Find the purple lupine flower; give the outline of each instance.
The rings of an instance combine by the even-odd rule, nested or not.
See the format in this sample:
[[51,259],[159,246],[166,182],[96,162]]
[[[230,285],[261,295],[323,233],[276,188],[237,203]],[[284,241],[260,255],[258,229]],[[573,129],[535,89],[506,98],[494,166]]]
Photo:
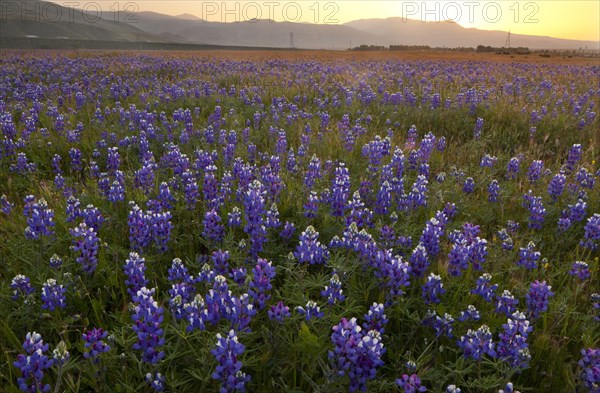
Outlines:
[[271,280],[276,276],[275,269],[270,262],[265,259],[258,258],[257,263],[253,269],[253,278],[249,285],[248,294],[258,310],[262,310],[265,306],[265,304],[272,296],[268,293],[272,288]]
[[30,393],[43,392],[49,392],[51,388],[49,384],[45,384],[42,382],[44,375],[44,371],[53,366],[53,359],[49,359],[45,354],[48,350],[48,344],[44,344],[41,335],[35,332],[27,334],[23,346],[26,354],[19,354],[13,365],[19,369],[22,375],[17,379],[17,383],[21,391]]
[[110,172],[114,172],[118,170],[120,166],[121,161],[119,152],[118,151],[118,147],[109,147],[107,150],[107,171]]
[[492,358],[496,356],[496,352],[494,350],[494,344],[492,338],[492,333],[487,325],[483,325],[476,331],[469,329],[466,335],[462,336],[460,340],[457,343],[459,347],[463,350],[464,357],[473,359],[477,361],[481,360],[482,356],[486,354]]
[[350,177],[349,172],[344,163],[340,163],[335,169],[334,178],[332,181],[330,202],[331,206],[331,214],[335,217],[340,217],[344,216],[350,194]]
[[586,224],[584,228],[584,239],[580,241],[580,245],[584,247],[589,249],[594,250],[598,249],[600,242],[600,213],[595,213],[593,216],[589,217]]
[[345,221],[347,226],[350,226],[353,222],[358,227],[372,226],[373,214],[369,209],[365,208],[365,204],[361,200],[360,192],[356,191],[348,204],[348,208],[350,209],[350,213],[346,217]]
[[63,262],[61,258],[56,254],[53,254],[51,258],[50,257],[49,266],[52,268],[57,269],[61,267]]
[[519,253],[519,259],[516,264],[519,266],[523,266],[527,269],[532,270],[538,267],[538,262],[542,254],[538,251],[534,251],[536,246],[534,242],[530,241],[525,248],[520,248]]
[[516,157],[512,157],[509,161],[507,165],[507,169],[506,178],[509,179],[516,179],[518,173],[520,169],[520,165],[522,160],[522,156],[518,156]]
[[17,300],[22,297],[27,302],[30,300],[26,299],[36,291],[31,285],[29,277],[19,274],[14,277],[11,282],[10,287],[14,294],[11,297],[12,300]]
[[205,304],[204,300],[200,294],[196,294],[193,300],[189,303],[183,304],[183,309],[187,320],[189,324],[186,328],[186,331],[190,332],[194,330],[194,329],[205,330],[205,326],[204,319],[206,318],[205,309]]
[[103,330],[102,328],[94,328],[83,333],[82,338],[84,341],[84,345],[85,351],[83,355],[84,359],[91,359],[95,362],[99,362],[98,356],[110,350],[110,346],[103,341],[108,335],[108,332]]
[[48,205],[44,198],[40,198],[36,203],[33,196],[31,194],[25,198],[24,214],[27,218],[27,227],[25,230],[25,236],[29,239],[35,240],[41,238],[41,236],[52,236],[54,233],[53,227],[55,226],[54,220],[54,211],[48,207]]
[[338,376],[348,375],[350,382],[349,391],[353,392],[357,390],[366,391],[368,381],[376,377],[377,368],[385,363],[380,358],[385,352],[381,339],[381,335],[378,331],[373,330],[363,333],[361,328],[357,323],[355,317],[349,321],[343,317],[339,324],[332,328],[333,332],[330,338],[335,347],[328,352],[328,358]]
[[385,312],[384,305],[380,303],[374,303],[369,309],[368,313],[363,316],[365,321],[362,325],[363,329],[366,331],[374,330],[378,332],[382,335],[385,333],[385,327],[388,323],[388,319],[384,313]]
[[321,172],[321,163],[319,159],[316,155],[313,155],[309,163],[308,168],[305,175],[304,181],[304,185],[306,190],[311,190],[316,181],[322,177]]
[[343,291],[341,286],[341,282],[338,276],[334,269],[334,271],[329,282],[329,285],[325,286],[325,289],[321,291],[321,296],[327,298],[327,302],[331,305],[344,301],[346,297],[342,293]]
[[316,217],[320,201],[319,197],[315,191],[311,191],[308,197],[307,201],[304,205],[304,216],[308,218],[314,218]]
[[589,279],[591,275],[588,264],[586,262],[582,261],[577,261],[572,264],[571,269],[569,272],[570,275],[574,276],[583,281]]
[[107,197],[108,201],[112,202],[116,202],[123,201],[125,197],[125,180],[124,175],[122,171],[117,170],[115,173],[115,179],[112,183],[107,193]]
[[501,389],[497,392],[500,393],[520,393],[519,391],[515,390],[514,391],[514,386],[512,382],[508,382],[505,386],[504,389]]
[[565,166],[565,167],[569,173],[574,171],[576,166],[581,159],[582,157],[582,148],[581,144],[574,144],[569,151],[567,158],[567,162]]
[[245,192],[243,200],[246,225],[244,227],[244,232],[250,236],[250,241],[251,245],[250,252],[251,256],[256,256],[262,249],[263,245],[266,241],[267,232],[264,223],[264,216],[266,213],[265,202],[266,204],[266,193],[261,182],[255,179],[253,182],[249,184],[247,191]]
[[589,389],[590,393],[596,393],[600,391],[600,348],[587,348],[581,350],[581,358],[578,362],[578,364],[581,368],[580,379],[585,388]]
[[497,161],[497,157],[487,154],[483,157],[482,158],[480,163],[480,167],[493,167]]
[[313,318],[322,318],[324,314],[320,309],[317,303],[311,300],[307,301],[307,302],[305,307],[299,306],[296,307],[296,311],[301,315],[305,316],[306,321],[310,321]]
[[72,196],[69,196],[67,200],[66,215],[67,215],[66,222],[72,222],[76,220],[81,215],[80,202],[77,198],[71,195]]
[[294,252],[294,256],[297,258],[299,263],[307,262],[310,264],[324,264],[329,258],[329,252],[326,246],[321,244],[318,240],[319,233],[311,226],[308,226],[304,232],[303,231],[299,238],[299,243]]
[[517,311],[508,317],[507,323],[502,325],[504,330],[499,335],[499,340],[496,351],[498,358],[508,363],[513,370],[520,370],[528,367],[531,357],[529,351],[527,340],[529,333],[533,330],[524,313]]
[[512,250],[514,247],[514,243],[512,237],[510,236],[505,228],[502,228],[501,230],[497,232],[498,237],[499,237],[502,242],[502,248],[505,250]]
[[212,374],[212,378],[221,382],[220,393],[246,392],[245,385],[251,378],[241,371],[242,363],[239,358],[243,353],[245,349],[244,345],[239,342],[234,330],[232,329],[225,338],[220,334],[216,334],[217,342],[216,347],[210,351],[217,361],[218,364]]
[[376,204],[374,209],[375,213],[383,215],[387,214],[389,209],[392,204],[392,188],[386,180],[381,186],[377,193],[376,200]]
[[211,254],[211,260],[212,260],[215,273],[219,275],[226,275],[229,270],[229,265],[230,255],[229,251],[224,251],[220,249],[215,251]]
[[530,318],[537,318],[541,313],[546,312],[548,308],[549,298],[555,294],[551,290],[551,286],[547,285],[545,281],[540,282],[537,280],[531,283],[529,291],[526,296],[526,303],[528,314]]
[[509,290],[504,290],[501,295],[496,296],[496,306],[495,311],[498,313],[503,313],[510,317],[513,313],[517,311],[517,305],[520,301],[514,297]]
[[408,208],[415,209],[420,206],[427,206],[427,200],[428,182],[425,176],[419,175],[414,183],[410,192],[408,195]]
[[587,203],[580,198],[576,203],[572,205],[568,205],[569,211],[568,213],[569,219],[572,223],[577,222],[581,222],[585,218],[587,207]]
[[467,177],[464,182],[463,187],[463,192],[467,194],[473,193],[474,191],[475,186],[474,179],[471,177]]
[[473,133],[475,139],[480,139],[483,126],[484,122],[483,118],[478,117],[475,124]]
[[452,384],[447,386],[445,393],[462,393],[462,390],[454,385]]
[[421,381],[417,374],[410,374],[412,375],[403,374],[401,378],[396,379],[396,384],[401,388],[404,393],[415,393],[428,391],[426,387],[421,385]]
[[427,257],[427,251],[420,242],[415,248],[412,253],[409,259],[412,274],[416,277],[424,277],[425,273],[429,267],[429,260]]
[[225,227],[221,223],[221,218],[215,210],[207,211],[203,220],[203,228],[202,236],[210,241],[219,243],[223,240]]
[[428,256],[433,261],[437,256],[440,250],[440,237],[443,236],[447,219],[445,215],[437,213],[436,216],[427,221],[425,227],[418,242],[424,246]]
[[447,336],[449,338],[453,338],[453,326],[455,321],[451,314],[445,313],[443,317],[438,316],[435,310],[428,310],[426,315],[422,322],[426,326],[428,326],[434,329],[436,333],[436,337],[443,335]]
[[565,188],[566,182],[567,179],[565,175],[559,173],[554,176],[550,181],[548,187],[548,193],[551,197],[553,201],[556,201],[563,192]]
[[241,224],[242,213],[241,212],[237,206],[232,207],[232,211],[228,213],[228,224],[231,228],[232,227],[240,226]]
[[66,308],[66,298],[65,294],[66,290],[62,285],[58,284],[55,279],[49,279],[43,284],[41,298],[43,303],[42,305],[42,309],[46,309],[53,312],[56,308]]
[[290,315],[289,307],[284,305],[283,302],[279,301],[276,306],[271,306],[267,313],[270,320],[274,320],[280,322],[281,322],[286,318],[290,317],[291,313]]
[[475,321],[479,321],[480,319],[480,315],[478,310],[472,305],[468,305],[466,310],[462,311],[458,319],[460,322],[471,321],[469,320]]
[[9,201],[8,200],[7,196],[3,194],[0,198],[0,209],[4,214],[9,215],[11,212],[14,205],[14,204]]
[[69,155],[71,159],[71,169],[72,173],[81,172],[82,168],[82,153],[78,148],[72,147],[69,151]]
[[160,392],[164,390],[165,378],[161,373],[157,373],[153,375],[152,373],[147,373],[145,377],[146,382],[147,382],[154,391]]
[[443,289],[443,285],[440,276],[431,272],[422,288],[422,297],[427,305],[438,304],[440,303],[439,295],[443,295],[447,291]]
[[383,282],[384,286],[388,289],[387,295],[388,301],[392,301],[396,297],[401,296],[405,293],[403,288],[410,286],[410,274],[411,268],[408,262],[403,261],[401,256],[397,255],[393,257],[389,249],[388,252],[385,252],[386,256],[383,260],[379,267],[379,271],[376,273]]
[[498,284],[491,284],[492,277],[489,273],[485,273],[479,277],[476,282],[476,288],[472,289],[471,293],[481,296],[488,303],[492,301],[495,297],[495,293],[498,288]]
[[123,266],[124,272],[127,277],[125,283],[127,286],[127,291],[132,297],[136,296],[137,292],[147,285],[150,282],[145,278],[145,273],[146,267],[144,258],[140,258],[139,254],[130,251],[129,256],[126,260],[126,264]]
[[153,298],[155,292],[155,288],[149,289],[142,287],[132,299],[135,304],[133,310],[132,319],[134,323],[132,330],[137,333],[137,342],[133,344],[133,349],[142,351],[142,361],[151,364],[155,364],[161,360],[164,356],[164,351],[158,351],[158,347],[164,345],[165,341],[162,337],[163,331],[160,327],[163,320],[163,310]]
[[286,221],[283,229],[280,233],[280,237],[285,240],[287,241],[291,239],[294,234],[296,230],[296,228],[294,224],[290,222]]
[[280,220],[279,219],[279,214],[278,209],[276,203],[272,203],[270,209],[267,210],[265,220],[265,226],[268,228],[278,228],[281,224]]
[[529,227],[535,229],[541,229],[546,214],[546,210],[543,205],[541,197],[535,196],[533,195],[531,190],[529,190],[528,194],[524,194],[523,199],[523,206],[527,208],[530,214],[529,217]]
[[72,247],[74,251],[79,253],[79,255],[76,259],[76,262],[80,264],[85,272],[92,275],[96,269],[98,261],[98,255],[100,240],[93,228],[87,226],[86,223],[81,223],[78,227],[69,230],[73,238],[72,242],[73,246]]
[[581,187],[586,189],[590,189],[590,190],[594,188],[595,180],[595,178],[594,173],[588,171],[586,168],[582,167],[578,172],[576,178],[577,181]]
[[497,202],[498,198],[498,194],[500,189],[499,182],[495,179],[493,179],[488,186],[488,201],[491,202]]
[[600,294],[598,293],[593,293],[591,296],[592,304],[596,314],[594,317],[595,321],[600,322]]
[[544,165],[542,160],[534,160],[530,166],[527,173],[527,178],[528,176],[529,181],[533,183],[539,181],[543,173],[544,169]]

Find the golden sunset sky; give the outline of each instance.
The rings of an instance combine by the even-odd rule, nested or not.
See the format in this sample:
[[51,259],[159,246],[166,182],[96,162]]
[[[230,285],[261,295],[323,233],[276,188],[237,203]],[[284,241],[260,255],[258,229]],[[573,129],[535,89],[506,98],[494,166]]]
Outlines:
[[164,0],[97,0],[93,1],[81,0],[54,0],[55,3],[83,8],[91,3],[99,5],[100,9],[107,11],[119,8],[121,12],[152,11],[170,15],[191,14],[208,21],[242,21],[254,18],[320,23],[344,23],[352,20],[370,18],[404,17],[429,21],[453,20],[463,26],[489,30],[511,31],[512,33],[550,36],[564,38],[600,41],[600,0],[550,0],[526,1],[507,0],[487,1],[460,1],[444,0],[410,1],[390,0],[386,1],[350,0],[327,1],[305,0],[288,1],[284,0],[228,1]]

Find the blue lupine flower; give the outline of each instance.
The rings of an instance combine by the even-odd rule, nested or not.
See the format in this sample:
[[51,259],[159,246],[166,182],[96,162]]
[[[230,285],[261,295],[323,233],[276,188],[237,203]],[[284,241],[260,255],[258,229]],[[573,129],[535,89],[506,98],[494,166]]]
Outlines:
[[37,240],[42,236],[52,236],[54,233],[53,227],[55,226],[54,220],[54,211],[48,207],[47,202],[42,198],[35,203],[33,195],[30,195],[25,198],[24,214],[27,218],[27,227],[25,230],[25,236],[29,239]]
[[579,161],[581,160],[582,156],[582,149],[583,151],[581,144],[574,144],[570,149],[568,154],[567,161],[565,167],[569,173],[574,171],[575,168]]
[[519,259],[516,264],[524,267],[531,270],[538,267],[538,262],[542,254],[538,251],[534,251],[536,246],[534,242],[530,241],[525,248],[520,248],[519,253]]
[[498,358],[508,363],[511,368],[518,371],[528,367],[531,357],[529,351],[527,340],[529,333],[533,330],[524,313],[517,311],[508,317],[507,323],[502,325],[504,330],[499,335],[499,340],[496,351]]
[[0,209],[4,214],[9,215],[11,212],[14,205],[14,204],[9,201],[8,200],[7,196],[3,194],[0,198]]
[[523,199],[523,206],[527,208],[530,214],[529,219],[529,227],[535,229],[541,229],[546,214],[546,210],[543,205],[541,197],[535,196],[533,195],[531,190],[529,190],[528,194],[524,194]]
[[212,378],[221,382],[220,393],[246,392],[245,385],[251,378],[241,371],[242,363],[239,358],[243,353],[245,349],[244,345],[239,342],[234,330],[232,329],[225,338],[220,334],[216,334],[217,342],[216,347],[210,351],[217,361],[218,365],[212,375]]
[[73,242],[73,250],[79,254],[75,261],[80,264],[85,272],[91,275],[96,269],[98,261],[98,255],[100,239],[93,228],[87,226],[85,222],[70,230],[70,232],[73,237],[72,244]]
[[347,206],[347,202],[350,195],[350,177],[349,172],[344,163],[340,163],[335,169],[334,178],[332,181],[330,202],[331,206],[331,214],[335,217],[343,217]]
[[509,179],[515,179],[520,169],[520,165],[522,160],[522,156],[518,156],[510,159],[507,165],[507,169],[506,178]]
[[489,273],[485,273],[477,279],[476,284],[476,288],[472,289],[471,293],[481,296],[488,303],[492,301],[495,297],[495,293],[498,287],[498,284],[491,284],[492,277]]
[[440,276],[431,272],[422,288],[422,297],[427,305],[438,304],[440,303],[439,295],[442,295],[447,291],[443,289],[443,285]]
[[588,264],[586,262],[582,261],[577,261],[572,264],[571,270],[569,272],[570,275],[575,276],[579,279],[583,281],[589,279],[591,275]]
[[499,184],[497,180],[493,179],[488,186],[488,201],[491,202],[497,202],[498,198],[498,193],[500,188]]
[[466,335],[462,336],[460,340],[456,344],[463,350],[464,357],[479,361],[485,353],[491,357],[495,357],[496,353],[494,349],[494,344],[492,338],[492,333],[487,325],[483,325],[476,331],[469,329]]
[[310,321],[313,318],[322,318],[324,314],[324,313],[320,311],[320,308],[316,302],[309,300],[306,304],[305,308],[301,306],[296,307],[296,311],[301,315],[305,316],[306,321]]
[[586,389],[587,388],[592,393],[597,393],[600,389],[600,348],[587,348],[581,350],[581,358],[578,362],[578,364],[581,368],[580,379]]
[[31,285],[29,277],[19,274],[14,277],[11,282],[10,287],[14,294],[11,297],[12,300],[17,300],[22,297],[27,303],[28,299],[26,299],[36,291]]
[[501,389],[497,392],[500,393],[520,393],[519,391],[515,390],[514,391],[514,386],[512,382],[508,382],[505,386],[504,389]]
[[426,315],[422,322],[426,326],[428,326],[434,329],[436,333],[436,337],[443,335],[447,336],[449,338],[453,338],[453,327],[455,321],[451,314],[445,313],[443,317],[438,316],[435,310],[428,310]]
[[495,311],[498,313],[503,313],[510,317],[513,313],[517,311],[517,305],[520,301],[514,297],[509,290],[504,290],[501,295],[496,296],[496,306]]
[[380,303],[374,303],[369,309],[368,313],[363,316],[365,321],[362,325],[363,329],[366,331],[374,330],[378,332],[382,335],[385,333],[385,326],[387,325],[388,321],[384,312],[385,312],[384,305]]
[[146,267],[144,258],[141,258],[138,253],[133,252],[129,252],[129,258],[126,259],[126,263],[123,268],[124,268],[124,272],[127,277],[125,283],[127,286],[127,291],[132,297],[136,295],[139,290],[144,287],[150,282],[145,278],[145,273]]
[[102,340],[107,337],[108,333],[101,328],[94,328],[87,331],[82,334],[82,338],[84,341],[84,348],[86,349],[83,355],[85,359],[91,359],[95,361],[95,362],[99,361],[98,356],[103,353],[107,352],[112,348]]
[[542,160],[534,160],[530,166],[527,173],[527,178],[528,176],[529,181],[533,183],[538,181],[540,179],[544,169],[544,165]]
[[462,311],[458,319],[460,322],[473,321],[479,321],[480,319],[480,315],[478,310],[472,305],[468,305],[466,310]]
[[280,233],[280,237],[286,241],[291,240],[291,239],[294,234],[296,230],[296,229],[295,225],[291,222],[286,221],[283,229]]
[[157,349],[166,343],[163,337],[163,331],[160,326],[163,321],[163,308],[159,306],[153,297],[155,289],[149,289],[142,287],[132,299],[135,304],[133,309],[133,313],[131,317],[134,323],[132,330],[137,333],[137,342],[133,344],[133,349],[142,351],[142,361],[151,364],[155,364],[161,360],[164,356],[164,352]]
[[497,232],[498,237],[502,240],[502,248],[505,250],[512,250],[514,247],[514,243],[511,236],[510,236],[505,228],[502,228],[501,230]]
[[554,176],[550,181],[548,187],[548,193],[555,202],[564,191],[567,179],[565,175],[559,173]]
[[404,393],[415,393],[428,391],[426,387],[421,385],[421,381],[417,374],[413,374],[409,376],[403,373],[402,378],[396,379],[396,384],[402,389]]
[[333,332],[330,338],[335,347],[328,352],[328,358],[338,376],[348,376],[350,380],[349,390],[353,392],[357,390],[366,391],[368,381],[376,377],[377,368],[384,364],[381,357],[385,351],[379,331],[373,330],[363,333],[361,327],[357,324],[356,318],[352,318],[349,322],[346,318],[342,318],[341,322],[332,328]]
[[319,233],[311,226],[308,226],[304,232],[303,231],[299,239],[299,243],[294,252],[294,256],[297,258],[299,263],[307,262],[310,264],[324,264],[329,258],[329,252],[324,244],[323,246],[318,240]]
[[537,318],[543,312],[547,311],[548,308],[549,298],[555,294],[551,290],[551,286],[547,285],[545,281],[540,282],[537,280],[531,283],[529,291],[526,296],[526,303],[528,314],[531,318]]
[[253,269],[253,278],[249,285],[248,294],[253,301],[257,309],[261,310],[265,307],[265,303],[272,297],[268,292],[272,289],[271,280],[276,276],[275,269],[267,259],[258,258],[257,263]]
[[66,308],[66,295],[65,297],[66,290],[62,285],[58,284],[55,279],[49,279],[42,285],[42,291],[41,298],[43,303],[42,305],[42,309],[46,309],[53,312],[56,308]]
[[22,375],[17,379],[17,383],[21,391],[30,393],[43,392],[49,392],[51,388],[49,384],[45,384],[42,382],[44,375],[44,371],[53,366],[53,359],[49,359],[45,354],[48,350],[48,344],[44,344],[41,335],[35,332],[28,332],[22,347],[27,354],[19,354],[13,365],[19,369]]
[[154,391],[160,392],[164,390],[165,378],[161,373],[157,373],[153,375],[152,373],[147,373],[145,377],[146,382],[147,382]]
[[211,241],[219,243],[223,240],[225,227],[221,223],[221,219],[218,213],[214,210],[206,211],[203,221],[203,228],[202,236]]
[[336,272],[334,271],[329,282],[329,286],[325,286],[325,289],[321,291],[321,296],[327,298],[327,302],[331,305],[335,304],[335,303],[344,301],[346,297],[342,293],[343,291],[341,287],[341,282]]
[[487,154],[483,157],[482,158],[480,164],[481,167],[493,167],[497,161],[497,157]]
[[594,309],[596,314],[593,318],[598,322],[600,322],[600,294],[598,293],[593,293],[591,296],[593,308]]
[[281,322],[286,318],[290,317],[290,312],[289,307],[284,305],[283,302],[279,301],[276,306],[271,306],[267,313],[270,320],[275,320],[279,322]]
[[584,239],[580,241],[580,245],[584,247],[592,250],[596,250],[599,246],[600,242],[600,213],[596,213],[591,217],[589,217],[586,224],[584,228]]

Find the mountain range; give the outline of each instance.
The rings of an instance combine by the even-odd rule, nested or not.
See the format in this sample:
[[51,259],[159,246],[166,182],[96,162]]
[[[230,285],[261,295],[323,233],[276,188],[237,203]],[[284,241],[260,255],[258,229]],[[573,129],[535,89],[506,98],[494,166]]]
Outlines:
[[[33,38],[167,43],[282,48],[290,48],[290,33],[293,33],[293,47],[304,49],[345,49],[362,45],[427,45],[431,47],[475,47],[479,45],[498,47],[504,46],[508,33],[504,31],[494,31],[465,28],[451,21],[435,22],[425,22],[397,17],[381,19],[361,19],[342,24],[322,24],[279,22],[264,19],[241,22],[208,22],[190,14],[173,16],[152,12],[138,12],[125,19],[122,14],[103,11],[100,18],[86,11],[68,9],[57,4],[36,0],[25,0],[16,4],[16,9],[3,7],[0,28],[0,38]],[[510,42],[512,47],[528,47],[532,49],[600,49],[600,41],[584,41],[532,35],[510,34]],[[23,12],[19,7],[27,7],[27,12]]]

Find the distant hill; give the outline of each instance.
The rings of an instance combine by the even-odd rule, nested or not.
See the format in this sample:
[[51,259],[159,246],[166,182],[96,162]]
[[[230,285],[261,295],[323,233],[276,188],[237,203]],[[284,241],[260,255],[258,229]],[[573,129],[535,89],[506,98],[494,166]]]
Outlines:
[[[362,19],[349,22],[344,25],[382,38],[380,45],[400,44],[405,45],[428,45],[432,47],[475,47],[479,45],[486,45],[498,47],[505,43],[508,32],[483,30],[472,28],[465,28],[456,23],[448,21],[436,22],[425,22],[397,17],[391,17],[384,19]],[[520,47],[528,47],[532,49],[576,49],[585,47],[599,49],[600,42],[564,39],[551,37],[517,34],[511,34],[511,46]]]
[[[427,45],[431,47],[475,47],[479,45],[501,47],[506,40],[507,32],[481,30],[463,27],[453,22],[424,22],[396,17],[384,19],[365,19],[352,21],[344,24],[321,24],[278,22],[270,20],[256,20],[234,23],[208,22],[190,14],[171,16],[148,11],[132,14],[127,21],[123,21],[123,13],[116,14],[103,10],[101,19],[94,20],[80,11],[67,9],[56,4],[35,0],[27,0],[17,4],[28,3],[28,10],[37,5],[38,14],[28,13],[24,21],[20,12],[13,13],[4,11],[3,20],[0,26],[0,46],[3,38],[27,38],[137,42],[145,42],[254,47],[289,48],[291,43],[290,33],[293,33],[294,47],[305,49],[345,49],[362,45]],[[600,49],[599,41],[581,41],[529,35],[511,34],[511,45],[536,49],[576,49],[581,48]],[[43,15],[43,8],[49,5],[60,10],[61,17],[53,21]]]

